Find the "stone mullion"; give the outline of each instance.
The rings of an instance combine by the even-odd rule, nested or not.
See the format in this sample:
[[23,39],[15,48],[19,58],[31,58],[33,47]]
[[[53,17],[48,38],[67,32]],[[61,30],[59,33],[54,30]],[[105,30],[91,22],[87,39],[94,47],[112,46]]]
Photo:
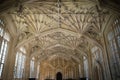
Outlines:
[[29,80],[28,79],[30,76],[30,59],[31,61],[30,56],[30,52],[29,48],[26,52],[26,56],[25,69],[25,80]]

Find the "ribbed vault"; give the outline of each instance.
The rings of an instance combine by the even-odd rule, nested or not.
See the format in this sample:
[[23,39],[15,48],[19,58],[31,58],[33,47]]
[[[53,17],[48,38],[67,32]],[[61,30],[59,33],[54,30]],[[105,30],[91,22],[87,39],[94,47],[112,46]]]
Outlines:
[[97,0],[56,0],[44,0],[46,1],[40,0],[23,0],[25,1],[20,1],[16,7],[10,9],[7,14],[11,16],[11,20],[12,22],[15,26],[14,31],[16,31],[16,35],[18,40],[16,44],[16,49],[18,49],[22,46],[24,46],[29,49],[31,53],[31,57],[37,57],[40,61],[46,59],[57,56],[61,56],[66,58],[72,58],[76,60],[77,61],[79,61],[83,59],[83,55],[87,57],[89,53],[87,53],[88,49],[90,45],[96,45],[100,47],[102,49],[100,41],[99,43],[99,38],[101,35],[102,30],[103,32],[104,27],[101,27],[106,24],[106,20],[109,16],[109,12],[105,9],[101,9],[99,5],[98,4]]

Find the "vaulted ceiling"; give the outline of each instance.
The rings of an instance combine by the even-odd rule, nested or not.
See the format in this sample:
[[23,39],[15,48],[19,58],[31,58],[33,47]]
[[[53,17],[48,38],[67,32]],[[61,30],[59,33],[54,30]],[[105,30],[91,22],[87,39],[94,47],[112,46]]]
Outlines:
[[10,20],[14,26],[15,35],[17,36],[18,40],[16,46],[16,48],[20,48],[21,46],[25,46],[31,50],[31,57],[35,56],[41,60],[47,59],[53,56],[53,57],[60,56],[67,58],[75,59],[77,61],[82,60],[83,56],[88,56],[88,51],[91,45],[96,45],[100,47],[101,47],[101,43],[99,41],[102,33],[105,27],[104,26],[107,22],[107,20],[110,16],[110,12],[106,9],[100,7],[97,0],[44,0],[46,1],[40,0],[25,0],[23,1],[15,2],[16,6],[11,8],[12,9],[7,10],[7,15],[10,16]]

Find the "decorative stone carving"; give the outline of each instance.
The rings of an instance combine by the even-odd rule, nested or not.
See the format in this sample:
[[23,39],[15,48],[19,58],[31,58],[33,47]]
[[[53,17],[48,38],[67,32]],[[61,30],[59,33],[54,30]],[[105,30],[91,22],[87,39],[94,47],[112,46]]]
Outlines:
[[[83,55],[84,54],[86,55],[89,45],[94,44],[100,44],[99,41],[100,37],[98,37],[101,33],[103,29],[103,26],[106,22],[105,18],[107,17],[108,11],[104,9],[99,8],[95,2],[89,0],[81,1],[76,1],[62,2],[58,1],[52,2],[43,2],[35,0],[32,1],[27,1],[23,4],[24,8],[23,10],[22,8],[22,12],[21,16],[17,15],[17,14],[14,9],[9,10],[8,13],[12,18],[14,24],[15,24],[17,32],[19,32],[16,34],[19,34],[19,41],[17,46],[18,48],[22,45],[24,45],[31,44],[33,47],[38,46],[39,48],[34,51],[31,56],[40,56],[39,58],[45,57],[45,58],[62,52],[62,54],[71,53],[69,54],[71,55],[67,54],[69,57],[74,56],[78,58],[81,58]],[[37,41],[36,39],[37,36]],[[77,51],[77,55],[76,53]]]

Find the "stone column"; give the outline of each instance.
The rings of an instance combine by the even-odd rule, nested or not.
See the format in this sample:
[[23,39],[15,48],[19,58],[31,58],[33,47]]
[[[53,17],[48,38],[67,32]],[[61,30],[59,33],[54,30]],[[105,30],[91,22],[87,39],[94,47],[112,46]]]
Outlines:
[[104,74],[103,78],[104,76],[104,80],[112,80],[110,70],[110,65],[108,60],[110,59],[108,59],[107,46],[105,40],[104,34],[101,39],[101,41],[103,48],[102,52],[103,60],[103,65],[104,69],[103,67]]
[[27,49],[26,52],[26,56],[25,69],[25,80],[29,80],[28,79],[30,76],[30,59],[31,61],[30,56],[30,49]]
[[78,79],[78,66],[76,64],[75,69],[75,79]]
[[66,67],[64,70],[64,79],[66,79]]
[[82,59],[81,64],[81,77],[84,77],[84,63]]
[[15,46],[16,48],[17,38],[11,38],[11,41],[9,43],[9,48],[8,52],[6,56],[6,59],[3,72],[2,79],[3,80],[13,80],[14,76],[14,68],[15,64],[16,52],[18,52],[14,49],[16,49]]
[[92,76],[93,77],[94,76],[93,73],[94,73],[92,69],[92,55],[90,49],[88,55],[89,55],[88,58],[88,64],[89,68],[88,66],[89,72],[89,76],[87,77],[91,80],[93,80]]
[[77,80],[78,80],[79,76],[79,69],[77,68],[79,68],[77,64],[76,69],[76,74]]
[[76,80],[76,67],[74,67],[74,74],[73,75]]

